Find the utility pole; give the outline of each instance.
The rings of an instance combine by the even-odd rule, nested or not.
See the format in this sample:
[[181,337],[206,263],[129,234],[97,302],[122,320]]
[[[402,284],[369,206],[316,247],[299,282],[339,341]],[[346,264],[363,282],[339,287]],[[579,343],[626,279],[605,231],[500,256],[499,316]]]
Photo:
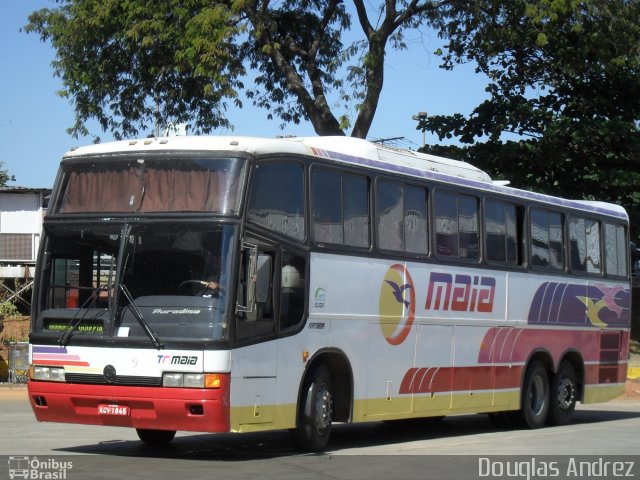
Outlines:
[[[429,117],[428,116],[427,112],[422,111],[412,116],[412,120],[420,122],[421,121],[425,120]],[[426,143],[426,133],[423,129],[423,132],[422,147],[424,147]]]

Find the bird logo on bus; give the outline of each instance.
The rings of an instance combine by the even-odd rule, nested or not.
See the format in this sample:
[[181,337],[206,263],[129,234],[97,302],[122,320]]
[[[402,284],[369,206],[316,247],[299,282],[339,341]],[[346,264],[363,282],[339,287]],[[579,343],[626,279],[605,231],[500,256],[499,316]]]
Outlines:
[[409,334],[415,318],[416,298],[413,280],[409,272],[404,265],[394,264],[387,271],[381,285],[379,301],[380,324],[383,336],[390,345],[398,345],[405,341]]
[[619,327],[626,328],[630,325],[631,291],[621,285],[608,286],[603,284],[572,284],[560,282],[544,282],[535,293],[529,310],[528,323],[533,324],[541,324],[548,323],[570,325],[585,325],[604,329],[608,327]]

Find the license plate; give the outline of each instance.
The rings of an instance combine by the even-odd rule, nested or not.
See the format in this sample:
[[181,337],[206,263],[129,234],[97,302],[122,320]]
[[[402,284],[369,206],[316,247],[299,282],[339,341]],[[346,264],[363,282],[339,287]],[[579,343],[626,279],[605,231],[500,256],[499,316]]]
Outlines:
[[121,416],[130,416],[130,410],[129,406],[125,405],[109,404],[100,404],[98,407],[98,412],[100,415]]

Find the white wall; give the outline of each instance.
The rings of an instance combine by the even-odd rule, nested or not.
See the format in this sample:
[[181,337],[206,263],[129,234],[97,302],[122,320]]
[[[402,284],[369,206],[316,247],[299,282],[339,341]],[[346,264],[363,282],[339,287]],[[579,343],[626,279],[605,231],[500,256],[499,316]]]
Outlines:
[[36,193],[12,194],[4,193],[0,193],[0,233],[40,233],[42,228],[42,221],[43,211],[41,207],[40,195]]

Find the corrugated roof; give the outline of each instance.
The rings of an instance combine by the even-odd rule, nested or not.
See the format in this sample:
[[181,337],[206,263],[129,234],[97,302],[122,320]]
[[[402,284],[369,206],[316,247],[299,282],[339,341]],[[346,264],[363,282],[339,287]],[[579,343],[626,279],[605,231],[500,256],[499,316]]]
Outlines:
[[3,193],[51,193],[51,188],[39,188],[31,187],[9,186],[0,187],[0,192]]

